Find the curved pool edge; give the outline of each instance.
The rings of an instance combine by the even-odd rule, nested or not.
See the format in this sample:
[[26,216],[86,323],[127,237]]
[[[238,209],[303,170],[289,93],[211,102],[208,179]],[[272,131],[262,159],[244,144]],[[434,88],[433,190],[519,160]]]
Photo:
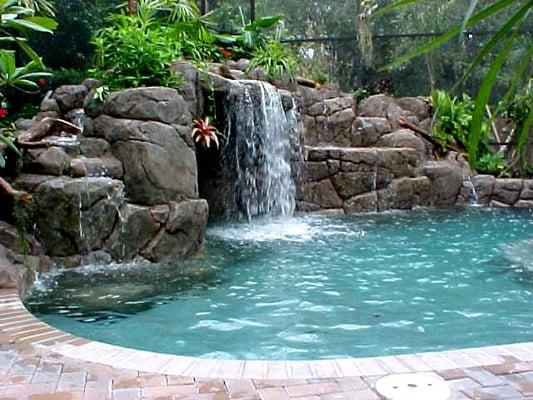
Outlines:
[[533,342],[436,352],[388,356],[341,359],[301,361],[258,361],[206,359],[157,353],[121,347],[78,337],[55,328],[38,319],[26,309],[17,290],[3,289],[0,292],[0,332],[8,337],[10,342],[22,346],[31,346],[67,357],[74,360],[100,364],[119,369],[131,369],[151,373],[199,378],[288,380],[295,379],[321,379],[376,376],[399,373],[426,372],[496,366],[508,363],[533,363]]

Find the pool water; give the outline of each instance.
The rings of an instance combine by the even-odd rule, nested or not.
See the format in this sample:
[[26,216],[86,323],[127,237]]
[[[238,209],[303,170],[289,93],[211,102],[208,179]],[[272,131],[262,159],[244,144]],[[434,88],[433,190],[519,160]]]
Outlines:
[[29,309],[49,324],[83,337],[128,347],[165,353],[225,359],[316,359],[372,356],[441,350],[528,341],[533,341],[533,213],[529,211],[467,208],[446,210],[424,210],[338,217],[304,216],[275,221],[257,220],[250,224],[213,225],[209,228],[204,255],[190,261],[159,265],[141,264],[92,266],[42,275],[25,300]]

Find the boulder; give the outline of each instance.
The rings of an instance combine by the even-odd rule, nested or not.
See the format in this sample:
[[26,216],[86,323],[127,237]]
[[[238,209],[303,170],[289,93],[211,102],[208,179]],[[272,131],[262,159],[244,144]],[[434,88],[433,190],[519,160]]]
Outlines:
[[429,163],[422,168],[423,174],[427,176],[431,182],[431,204],[434,206],[451,206],[456,203],[463,184],[463,176],[461,167],[457,165],[453,165],[448,162],[443,161],[441,162],[433,162]]
[[319,207],[324,209],[333,208],[337,209],[342,207],[342,200],[338,195],[332,183],[329,179],[327,179],[322,181],[305,184],[303,189],[302,198],[303,202],[314,205],[318,205]]
[[491,201],[493,191],[494,183],[496,179],[493,175],[477,175],[471,178],[471,179],[476,195],[478,204],[487,204]]
[[106,245],[110,250],[111,255],[114,259],[123,261],[130,260],[138,256],[153,238],[159,230],[161,226],[166,220],[162,222],[155,220],[150,208],[145,206],[140,206],[132,204],[124,204],[119,210],[119,220],[113,232],[110,236]]
[[179,131],[172,126],[157,122],[149,121],[138,121],[112,118],[107,116],[101,116],[94,120],[94,135],[104,138],[112,144],[112,154],[122,163],[124,170],[124,180],[128,198],[133,202],[145,205],[154,205],[166,203],[184,198],[198,198],[198,191],[196,157],[194,150],[188,145]]
[[40,111],[45,112],[55,112],[59,113],[61,112],[59,108],[59,106],[56,100],[52,98],[53,99],[45,99],[41,102],[40,107]]
[[198,252],[202,246],[209,213],[206,200],[191,200],[182,203],[171,202],[169,212],[168,218],[164,227],[160,230],[143,251],[144,257],[152,261],[158,262],[171,261],[189,256]]
[[130,89],[113,93],[107,97],[104,106],[104,112],[113,117],[129,119],[157,121],[169,124],[175,123],[185,125],[189,124],[192,119],[191,113],[187,104],[181,95],[174,89],[162,87],[147,87],[143,88]]
[[93,78],[87,78],[80,84],[84,86],[89,90],[91,90],[96,88],[102,86],[103,82],[101,80]]
[[414,116],[420,121],[430,118],[430,105],[427,99],[422,97],[405,97],[397,99],[397,103],[399,107],[413,116]]
[[396,100],[385,95],[375,95],[363,100],[359,105],[358,114],[362,117],[376,117],[387,118],[391,123],[393,129],[399,129],[398,119],[401,115],[407,117],[409,113],[405,111],[397,105]]
[[377,176],[374,172],[366,173],[355,172],[353,173],[347,172],[349,173],[337,173],[331,180],[336,191],[339,197],[346,200],[354,196],[373,191],[378,188]]
[[533,200],[520,200],[516,202],[514,206],[517,208],[528,209],[529,209],[533,210]]
[[519,179],[496,179],[494,183],[493,190],[492,199],[497,202],[509,205],[513,205],[519,198],[522,190],[523,184],[523,180]]
[[15,266],[8,260],[7,255],[7,250],[0,244],[0,289],[19,289],[23,281],[25,280],[26,272],[25,268],[21,266]]
[[201,96],[200,89],[198,82],[199,74],[199,70],[193,65],[188,62],[178,61],[172,64],[172,69],[182,80],[183,84],[177,89],[179,93],[188,104],[190,113],[193,115],[201,115],[200,109],[199,98]]
[[523,200],[533,200],[533,179],[527,179],[523,181],[523,188],[520,197]]
[[408,129],[403,129],[390,133],[380,137],[375,146],[381,147],[404,148],[410,148],[415,149],[417,153],[421,158],[425,158],[427,154],[427,148],[425,142],[412,131]]
[[71,161],[70,166],[70,175],[74,177],[110,177],[116,179],[121,179],[123,176],[123,170],[122,163],[115,158],[110,156],[100,158],[76,158]]
[[35,220],[37,237],[46,249],[46,253],[52,256],[67,256],[83,254],[102,248],[104,241],[111,233],[118,217],[118,207],[123,203],[123,182],[106,178],[86,178],[74,179],[66,177],[60,177],[42,182],[36,189],[34,194],[35,208]]
[[66,172],[70,166],[71,157],[60,147],[52,147],[45,149],[31,149],[27,151],[24,169],[27,171],[47,175],[55,175],[59,176]]
[[81,140],[80,149],[81,155],[90,158],[101,157],[109,153],[111,148],[109,143],[105,139],[90,137],[86,137]]
[[113,145],[113,154],[122,162],[124,169],[124,180],[127,190],[128,199],[141,204],[152,205],[178,200],[182,198],[198,198],[197,173],[195,163],[195,156],[176,136],[164,147],[148,142],[129,141]]
[[357,117],[354,122],[352,130],[352,136],[351,145],[355,147],[360,146],[367,147],[373,145],[378,141],[380,137],[392,131],[392,127],[390,123],[386,118],[374,117]]
[[83,85],[64,85],[57,88],[52,97],[57,103],[59,109],[63,114],[71,110],[76,109],[83,108],[84,102],[87,95],[88,91],[87,87]]
[[346,214],[350,214],[362,212],[370,212],[378,210],[378,196],[377,192],[371,192],[356,196],[350,199],[345,202],[343,207]]
[[394,178],[409,177],[414,176],[417,165],[418,167],[419,160],[417,153],[414,149],[406,148],[376,148],[378,160],[378,172],[381,174],[391,174]]
[[15,227],[10,225],[3,221],[0,221],[0,245],[19,253],[27,253],[33,255],[43,255],[43,250],[42,245],[32,236],[26,233],[21,234]]

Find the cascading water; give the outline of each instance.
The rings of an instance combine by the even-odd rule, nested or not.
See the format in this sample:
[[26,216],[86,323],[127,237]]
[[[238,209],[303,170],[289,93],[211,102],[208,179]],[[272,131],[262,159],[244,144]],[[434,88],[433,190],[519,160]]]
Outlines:
[[296,119],[286,115],[279,92],[271,84],[255,81],[241,81],[237,84],[233,85],[227,99],[227,116],[226,133],[228,141],[222,150],[223,167],[230,165],[235,183],[233,194],[238,214],[247,219],[260,215],[292,215],[295,208],[295,184],[291,167],[291,148],[290,133],[298,130]]

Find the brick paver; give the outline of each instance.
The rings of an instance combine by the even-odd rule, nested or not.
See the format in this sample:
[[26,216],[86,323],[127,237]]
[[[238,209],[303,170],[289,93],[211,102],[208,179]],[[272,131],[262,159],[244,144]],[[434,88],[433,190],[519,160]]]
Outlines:
[[[530,350],[518,345],[509,351],[504,349],[500,352],[496,346],[484,351],[474,352],[472,357],[464,355],[459,352],[391,357],[382,360],[366,359],[339,365],[339,370],[356,371],[359,376],[323,379],[223,379],[215,377],[190,377],[117,368],[57,354],[41,344],[37,344],[26,338],[36,335],[35,324],[30,328],[33,332],[27,333],[12,321],[28,321],[15,311],[4,310],[0,309],[0,400],[215,400],[381,400],[372,387],[380,377],[390,373],[408,372],[412,370],[424,370],[449,382],[453,394],[450,400],[533,400],[533,361],[529,359]],[[327,364],[313,363],[312,367],[319,376],[338,373],[327,369]],[[79,346],[90,343],[67,335],[64,340]],[[275,370],[279,366],[279,371],[272,372],[272,376],[285,373],[282,364],[273,364]],[[475,362],[473,358],[486,361],[487,365],[472,366]],[[0,302],[10,299],[0,291]],[[491,363],[494,359],[502,362]],[[153,359],[156,364],[161,360]]]

